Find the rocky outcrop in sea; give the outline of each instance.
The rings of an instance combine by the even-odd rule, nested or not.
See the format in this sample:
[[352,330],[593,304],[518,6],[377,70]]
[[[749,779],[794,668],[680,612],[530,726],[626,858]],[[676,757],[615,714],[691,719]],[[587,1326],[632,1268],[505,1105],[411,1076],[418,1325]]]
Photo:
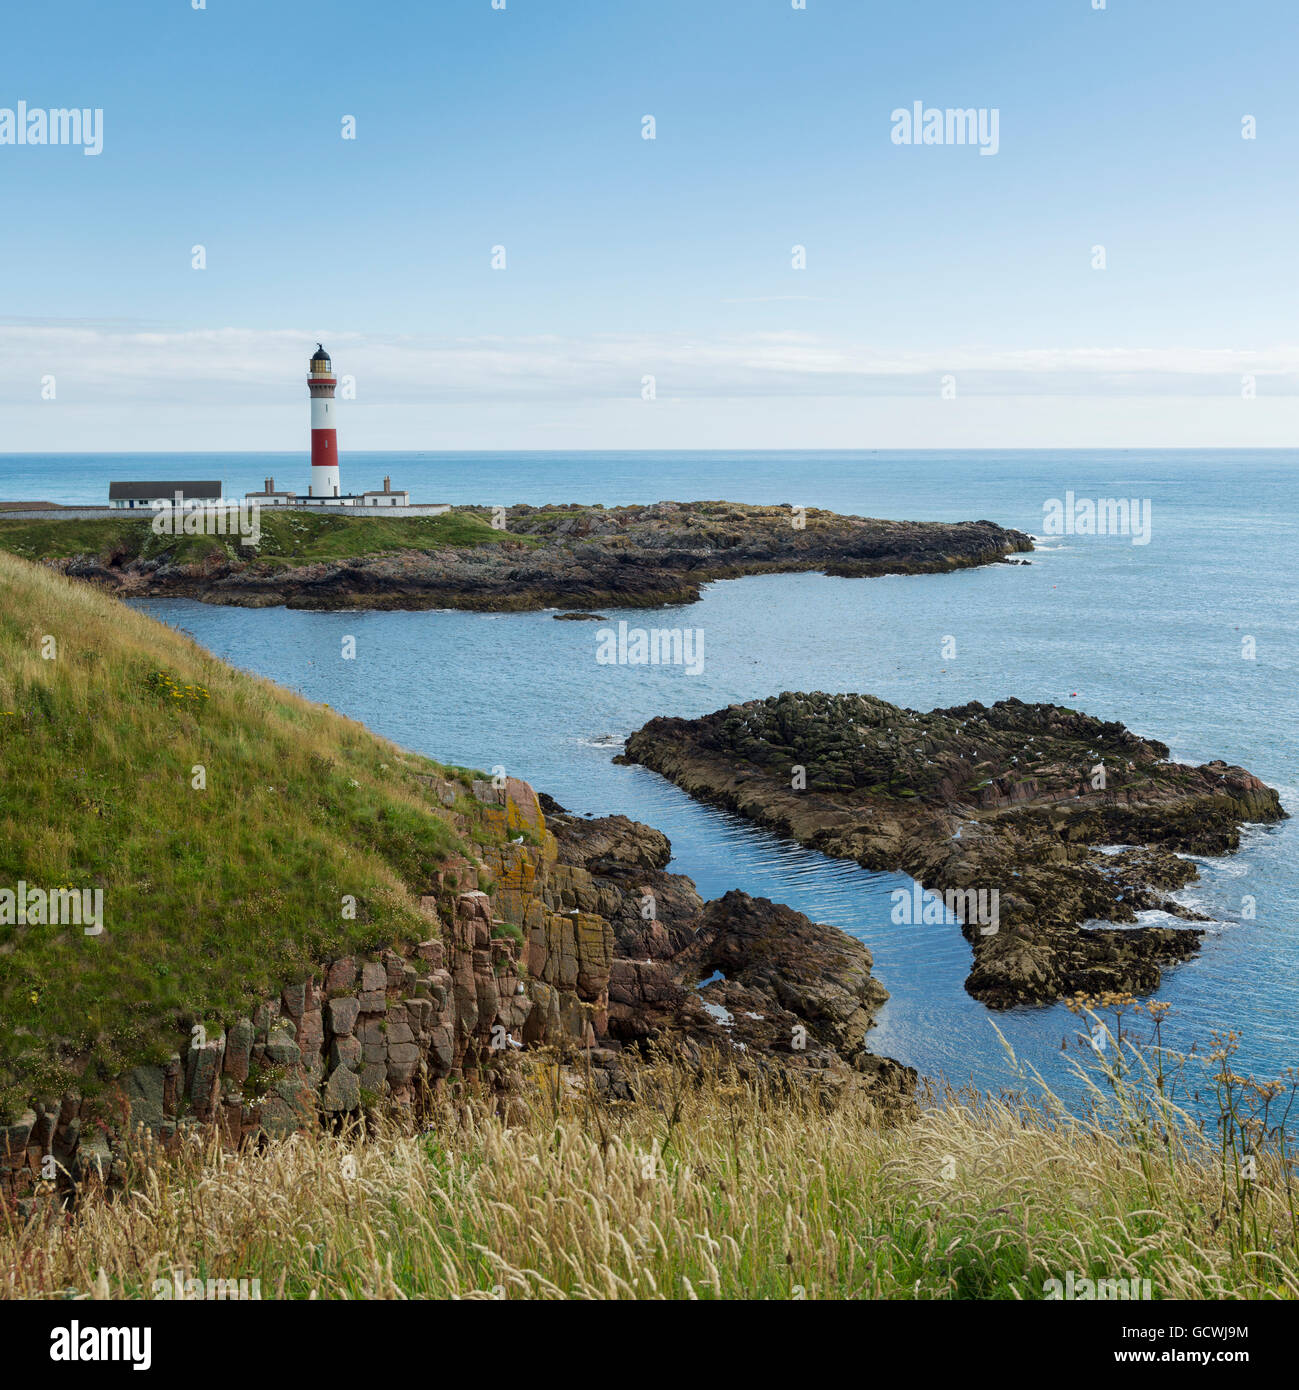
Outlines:
[[[987,707],[977,702],[921,714],[866,695],[787,693],[726,708],[697,720],[655,718],[629,738],[623,758],[660,772],[692,795],[726,807],[829,856],[853,859],[868,869],[906,872],[955,911],[975,954],[966,990],[993,1008],[1084,994],[1155,989],[1163,966],[1195,955],[1203,932],[1192,927],[1090,925],[1097,922],[1136,924],[1138,911],[1155,908],[1185,920],[1198,917],[1170,895],[1198,875],[1186,854],[1215,855],[1237,850],[1241,824],[1283,819],[1278,794],[1244,769],[1216,761],[1194,766],[1170,762],[1166,745],[1071,709],[1008,699]],[[931,930],[944,919],[940,909],[915,923]],[[916,899],[922,913],[936,901]]]

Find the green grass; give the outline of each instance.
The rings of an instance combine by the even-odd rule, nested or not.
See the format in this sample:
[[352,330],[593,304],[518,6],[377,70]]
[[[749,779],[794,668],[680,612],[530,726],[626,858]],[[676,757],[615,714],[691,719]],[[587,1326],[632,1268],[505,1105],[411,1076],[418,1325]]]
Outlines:
[[0,549],[30,559],[59,559],[84,554],[105,558],[118,554],[136,557],[151,537],[148,520],[140,517],[114,517],[94,520],[24,520],[0,518]]
[[[432,799],[420,775],[465,776],[402,750],[328,709],[227,666],[181,635],[96,591],[10,556],[0,557],[0,887],[102,888],[106,930],[92,938],[74,926],[0,925],[0,1112],[67,1085],[83,1059],[85,1092],[140,1060],[155,1060],[158,1039],[196,1019],[234,1018],[256,997],[304,975],[329,956],[429,934],[417,902],[440,862],[466,850],[455,821],[482,839],[474,802],[466,794],[450,812]],[[356,899],[355,918],[343,917],[345,894]],[[56,656],[43,659],[45,638],[54,638]],[[192,786],[201,765],[207,788]]]
[[450,512],[434,517],[394,518],[355,518],[262,512],[262,539],[257,553],[263,558],[296,564],[347,558],[404,550],[433,550],[446,547],[465,547],[500,544],[503,539],[518,540],[492,528],[485,519],[468,513]]
[[107,564],[168,557],[175,563],[199,563],[213,555],[229,560],[260,559],[283,567],[408,550],[418,551],[500,544],[537,544],[533,538],[503,535],[483,517],[469,512],[450,512],[432,517],[349,517],[264,509],[260,515],[261,539],[257,549],[241,545],[238,537],[154,535],[150,517],[114,517],[90,520],[25,520],[0,518],[0,549],[27,559],[52,561],[87,554]]

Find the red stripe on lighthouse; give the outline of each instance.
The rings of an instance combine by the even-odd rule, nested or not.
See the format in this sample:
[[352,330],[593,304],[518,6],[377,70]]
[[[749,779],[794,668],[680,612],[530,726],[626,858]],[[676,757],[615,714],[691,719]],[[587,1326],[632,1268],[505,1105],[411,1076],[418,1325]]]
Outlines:
[[333,429],[321,430],[311,430],[311,462],[313,467],[333,467],[338,465],[337,431]]

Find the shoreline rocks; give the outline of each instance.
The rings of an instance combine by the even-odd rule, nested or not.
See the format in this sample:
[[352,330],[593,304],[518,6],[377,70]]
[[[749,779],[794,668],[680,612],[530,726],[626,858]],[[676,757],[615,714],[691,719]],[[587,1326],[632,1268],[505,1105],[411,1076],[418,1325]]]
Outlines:
[[735,890],[705,904],[687,876],[665,872],[672,848],[662,833],[619,816],[588,820],[560,814],[552,818],[562,862],[574,869],[580,889],[575,902],[610,909],[614,938],[608,985],[609,1008],[604,1037],[625,1046],[658,1036],[683,1042],[693,1055],[716,1049],[743,1077],[775,1070],[803,1080],[813,1075],[826,1087],[865,1085],[886,1107],[911,1095],[917,1079],[914,1070],[868,1052],[865,1039],[888,992],[873,976],[870,950],[836,927],[816,923],[791,908]]
[[[45,562],[67,574],[106,587],[120,597],[186,597],[209,603],[253,607],[284,606],[309,609],[399,609],[452,608],[482,611],[528,611],[560,606],[579,618],[607,606],[654,607],[699,601],[705,583],[748,575],[816,571],[841,577],[936,573],[1002,562],[1011,554],[1033,549],[1029,536],[986,521],[951,523],[893,521],[844,516],[823,510],[717,502],[664,503],[612,508],[595,506],[511,507],[505,514],[499,543],[424,551],[404,550],[310,563],[232,559],[214,553],[201,563],[176,564],[165,555],[148,559],[83,555]],[[469,507],[460,511],[491,521],[489,509]]]
[[[863,695],[788,694],[729,707],[697,720],[656,718],[632,735],[620,760],[655,769],[692,795],[726,807],[802,844],[875,870],[902,871],[952,902],[975,955],[966,990],[992,1008],[1002,1008],[1112,990],[1149,991],[1158,986],[1162,966],[1196,954],[1202,932],[1161,926],[1123,928],[1085,927],[1086,921],[1135,922],[1138,911],[1156,907],[1188,920],[1199,917],[1167,896],[1197,875],[1181,854],[1224,854],[1238,849],[1241,824],[1284,819],[1277,793],[1243,769],[1215,761],[1198,767],[1169,763],[1167,746],[1065,707],[1006,700],[987,708],[978,702],[924,714]],[[979,905],[996,904],[995,921],[979,917]],[[1101,853],[1101,846],[1129,846],[1119,854]]]

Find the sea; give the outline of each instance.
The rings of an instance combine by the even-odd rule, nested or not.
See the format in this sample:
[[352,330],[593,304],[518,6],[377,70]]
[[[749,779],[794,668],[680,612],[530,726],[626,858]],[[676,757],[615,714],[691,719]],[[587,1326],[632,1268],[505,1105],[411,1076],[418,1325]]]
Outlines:
[[[784,903],[865,941],[889,993],[870,1044],[938,1082],[1000,1093],[1046,1084],[1073,1104],[1086,1096],[1075,1067],[1099,1060],[1086,1023],[1060,1005],[991,1012],[963,991],[972,953],[955,925],[894,923],[894,892],[912,881],[823,857],[690,798],[650,770],[613,763],[627,735],[654,715],[693,716],[785,690],[864,692],[919,710],[1008,697],[1070,705],[1167,743],[1175,760],[1237,762],[1277,788],[1292,815],[1299,806],[1299,451],[1008,451],[351,453],[342,458],[347,485],[373,487],[387,474],[416,501],[493,505],[722,499],[915,520],[989,519],[1039,538],[1029,566],[997,565],[946,575],[843,579],[814,574],[751,577],[709,584],[700,602],[661,611],[600,609],[612,624],[702,630],[704,669],[597,662],[598,623],[556,622],[552,612],[489,614],[449,611],[324,613],[148,600],[138,606],[236,664],[332,706],[401,744],[443,761],[521,776],[578,814],[622,813],[662,829],[673,842],[673,870],[690,876],[706,899],[736,888]],[[1299,819],[1246,829],[1237,855],[1196,860],[1201,877],[1178,896],[1212,918],[1200,956],[1167,972],[1154,997],[1170,1006],[1163,1042],[1203,1059],[1230,1032],[1237,1072],[1270,1078],[1299,1062]],[[280,487],[303,482],[305,454],[0,455],[0,499],[102,502],[110,478],[217,478],[236,496],[274,474]],[[1137,534],[1098,534],[1048,521],[1123,499]],[[355,659],[343,659],[344,637],[355,638]]]

